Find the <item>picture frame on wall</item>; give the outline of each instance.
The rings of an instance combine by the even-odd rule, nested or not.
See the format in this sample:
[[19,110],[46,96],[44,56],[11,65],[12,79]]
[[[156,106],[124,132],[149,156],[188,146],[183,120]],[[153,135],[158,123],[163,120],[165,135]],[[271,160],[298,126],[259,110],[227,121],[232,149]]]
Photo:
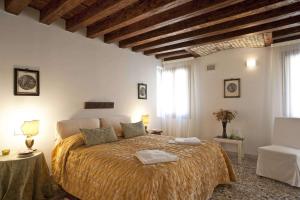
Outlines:
[[241,83],[240,85],[241,81],[240,78],[235,78],[237,79],[225,79],[224,82],[224,98],[240,98],[241,96]]
[[138,99],[147,99],[147,84],[142,83],[138,83]]
[[25,69],[18,68],[14,68],[14,95],[17,96],[39,96],[40,94],[40,84],[39,71],[35,70]]

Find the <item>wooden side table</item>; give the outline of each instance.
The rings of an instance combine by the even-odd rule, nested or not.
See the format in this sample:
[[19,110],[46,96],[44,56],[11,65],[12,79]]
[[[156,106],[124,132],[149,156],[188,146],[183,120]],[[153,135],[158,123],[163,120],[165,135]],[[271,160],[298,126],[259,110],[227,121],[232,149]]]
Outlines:
[[163,131],[161,130],[150,130],[149,133],[152,134],[161,135]]
[[47,198],[45,196],[51,195],[51,181],[48,167],[45,160],[43,153],[36,151],[32,156],[24,158],[20,158],[15,154],[10,155],[6,156],[0,156],[0,200],[28,200],[37,199],[42,200]]
[[214,138],[213,139],[213,140],[221,144],[223,143],[226,144],[231,144],[236,145],[237,149],[238,159],[238,163],[241,163],[242,158],[244,158],[244,152],[243,141],[245,140],[237,140],[233,139],[221,138],[216,137]]

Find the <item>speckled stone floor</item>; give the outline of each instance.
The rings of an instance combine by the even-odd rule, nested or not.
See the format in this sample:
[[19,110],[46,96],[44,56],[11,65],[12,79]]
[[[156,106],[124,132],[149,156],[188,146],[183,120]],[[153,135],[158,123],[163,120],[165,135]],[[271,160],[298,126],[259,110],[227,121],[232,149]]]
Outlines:
[[238,164],[237,161],[236,154],[230,153],[229,156],[232,162],[238,181],[229,185],[222,185],[217,187],[214,192],[211,200],[300,200],[300,188],[290,186],[286,184],[277,181],[262,177],[256,176],[256,165],[257,157],[253,156],[246,156],[241,164]]
[[[237,162],[236,154],[232,153],[229,153],[229,156],[232,162],[238,181],[229,185],[221,185],[216,188],[211,199],[209,200],[300,200],[300,188],[293,187],[283,183],[270,179],[257,176],[255,172],[256,170],[256,165],[257,157],[253,156],[246,155],[244,159],[240,165]],[[61,193],[53,199],[51,200],[77,200],[77,199],[65,193]]]

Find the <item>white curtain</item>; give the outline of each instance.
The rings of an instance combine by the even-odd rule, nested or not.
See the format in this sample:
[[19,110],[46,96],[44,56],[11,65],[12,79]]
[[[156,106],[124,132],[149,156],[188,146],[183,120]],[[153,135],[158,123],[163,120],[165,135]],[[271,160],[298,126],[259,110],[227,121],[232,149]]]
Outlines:
[[283,77],[283,115],[287,117],[300,117],[300,48],[296,48],[294,49],[287,50],[282,52],[282,57]]
[[[267,78],[268,86],[269,86],[267,91],[269,99],[267,99],[268,104],[266,104],[268,112],[266,112],[266,116],[268,120],[268,124],[269,128],[268,131],[271,136],[273,132],[274,122],[275,117],[291,117],[291,86],[290,88],[291,80],[291,75],[293,74],[293,77],[297,76],[296,74],[291,73],[290,69],[291,63],[300,63],[296,60],[291,61],[292,56],[297,54],[298,50],[300,46],[296,44],[297,45],[291,45],[285,46],[279,45],[271,47],[271,63],[269,68],[267,68],[269,76],[265,78]],[[298,77],[294,80],[300,79],[298,74]],[[298,95],[300,90],[298,86]],[[299,105],[299,103],[293,103],[295,104]]]
[[197,136],[198,130],[198,126],[195,126],[197,119],[197,113],[196,115],[198,109],[197,105],[195,88],[197,84],[196,72],[196,68],[189,62],[181,62],[179,63],[165,64],[163,68],[158,71],[157,79],[158,93],[157,97],[158,109],[157,111],[158,115],[161,119],[162,129],[165,134],[175,136],[180,136],[184,137],[191,136]]

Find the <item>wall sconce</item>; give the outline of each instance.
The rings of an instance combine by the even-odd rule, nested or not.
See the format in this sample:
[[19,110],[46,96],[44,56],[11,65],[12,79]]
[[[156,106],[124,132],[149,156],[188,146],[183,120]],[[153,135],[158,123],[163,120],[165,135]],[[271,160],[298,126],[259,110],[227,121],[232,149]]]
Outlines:
[[252,58],[248,58],[246,62],[246,66],[248,70],[252,70],[256,69],[256,59]]

